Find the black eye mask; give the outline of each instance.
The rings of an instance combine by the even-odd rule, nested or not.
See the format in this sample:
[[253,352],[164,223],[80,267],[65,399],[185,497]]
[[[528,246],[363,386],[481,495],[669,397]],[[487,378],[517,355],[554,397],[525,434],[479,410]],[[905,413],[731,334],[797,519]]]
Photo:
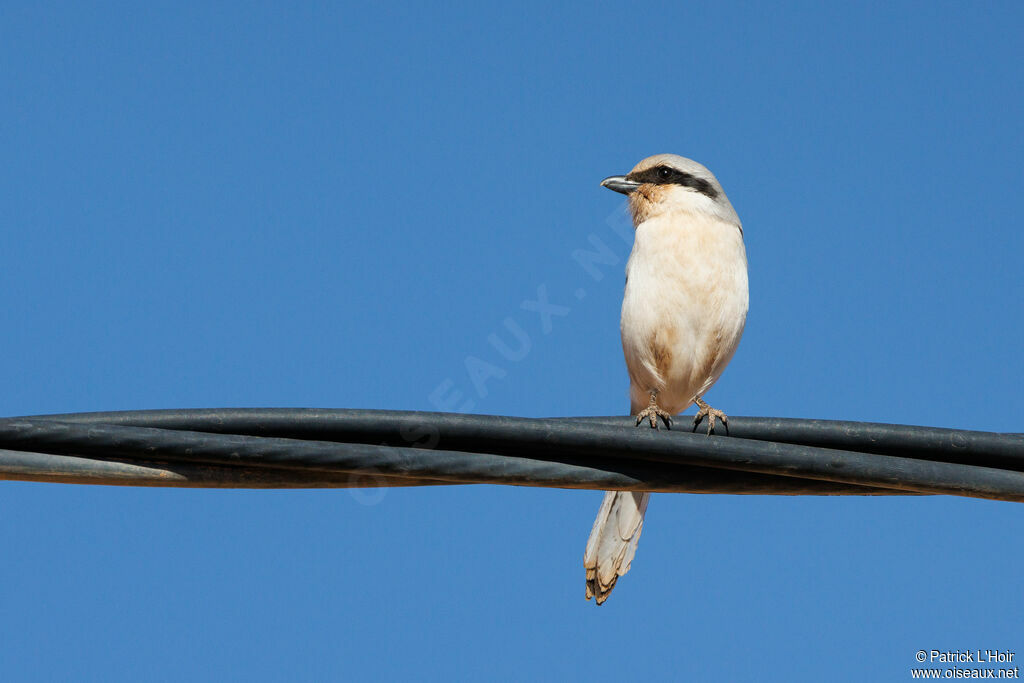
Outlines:
[[689,187],[713,199],[717,198],[718,193],[709,181],[702,179],[669,166],[661,165],[627,175],[626,179],[640,183],[662,185],[674,184]]

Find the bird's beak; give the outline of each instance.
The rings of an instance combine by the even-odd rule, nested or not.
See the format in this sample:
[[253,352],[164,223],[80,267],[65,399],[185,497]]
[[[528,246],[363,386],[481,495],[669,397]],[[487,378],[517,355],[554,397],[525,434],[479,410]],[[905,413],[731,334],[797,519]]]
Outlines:
[[601,182],[601,186],[626,195],[630,194],[642,184],[628,179],[624,176],[612,176],[605,179]]

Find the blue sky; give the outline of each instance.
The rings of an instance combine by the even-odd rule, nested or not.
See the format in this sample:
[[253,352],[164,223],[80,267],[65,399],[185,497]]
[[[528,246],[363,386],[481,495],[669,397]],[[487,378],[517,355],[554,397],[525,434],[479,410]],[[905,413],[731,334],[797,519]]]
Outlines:
[[[1020,195],[1024,100],[1018,3],[563,4],[524,2],[505,7],[307,3],[7,3],[0,11],[0,283],[6,333],[0,338],[0,415],[179,407],[311,406],[467,411],[521,416],[616,415],[629,407],[617,327],[625,261],[623,199],[597,185],[651,153],[672,152],[696,158],[716,173],[745,224],[752,304],[741,348],[708,400],[731,414],[861,420],[1024,432]],[[1021,508],[1015,504],[951,498],[890,499],[654,496],[634,567],[603,608],[584,601],[582,553],[601,493],[505,487],[446,487],[382,491],[189,491],[4,483],[0,489],[0,670],[3,680],[325,680],[355,677],[760,680],[884,680],[908,678],[917,649],[1007,649],[1024,654]],[[527,332],[531,348],[521,359],[504,359],[487,338],[505,335],[507,318]],[[596,240],[613,253],[595,275],[571,258]],[[548,322],[522,306],[541,290],[565,311]],[[466,359],[488,363],[494,376],[474,385]]]

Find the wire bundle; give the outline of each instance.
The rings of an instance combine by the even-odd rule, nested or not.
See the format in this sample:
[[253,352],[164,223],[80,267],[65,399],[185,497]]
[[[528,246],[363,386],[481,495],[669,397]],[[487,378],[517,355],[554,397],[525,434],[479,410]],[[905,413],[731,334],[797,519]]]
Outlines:
[[336,488],[468,484],[497,484],[582,489],[642,490],[664,492],[794,495],[900,495],[945,494],[1024,502],[1024,435],[852,422],[750,417],[730,417],[727,435],[693,433],[678,426],[671,431],[635,427],[630,417],[538,419],[422,412],[298,409],[203,409],[70,414],[0,419],[0,479],[117,485],[231,488]]

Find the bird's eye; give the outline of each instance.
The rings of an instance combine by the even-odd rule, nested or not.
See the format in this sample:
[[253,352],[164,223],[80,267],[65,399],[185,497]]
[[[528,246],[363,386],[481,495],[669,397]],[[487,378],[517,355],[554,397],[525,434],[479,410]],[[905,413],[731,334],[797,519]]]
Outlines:
[[658,178],[661,180],[668,180],[671,175],[671,169],[663,166],[658,169]]

